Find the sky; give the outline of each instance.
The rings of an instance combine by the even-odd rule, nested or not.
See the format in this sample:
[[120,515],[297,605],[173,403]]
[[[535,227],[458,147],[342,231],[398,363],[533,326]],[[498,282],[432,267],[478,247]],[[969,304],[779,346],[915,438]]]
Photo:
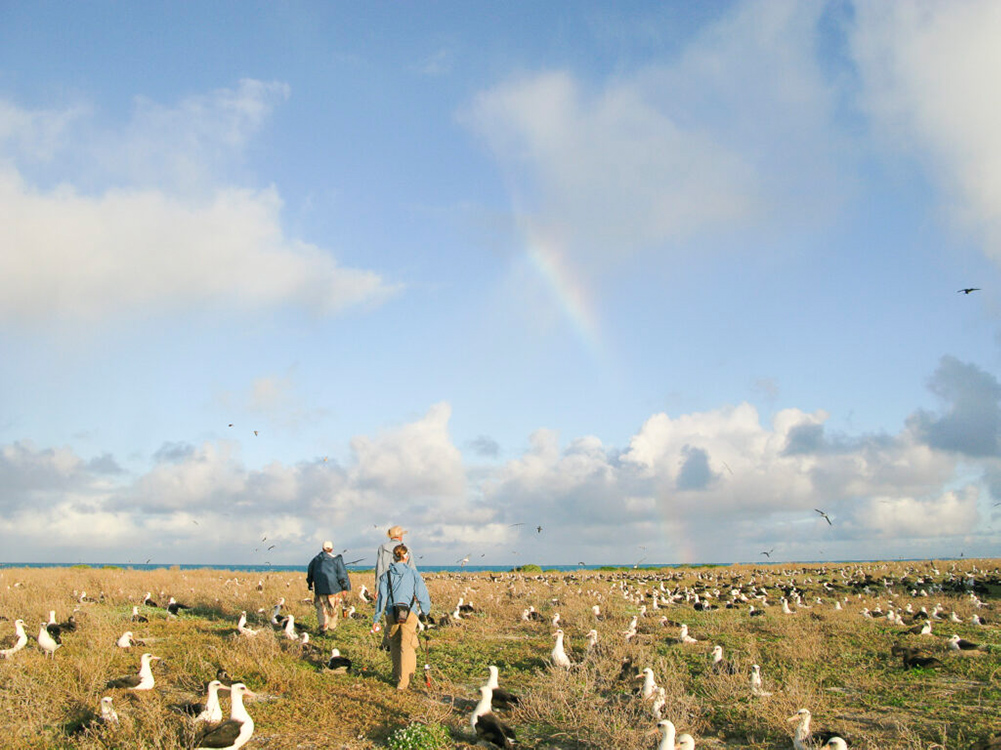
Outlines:
[[994,2],[548,2],[18,3],[0,4],[0,562],[305,564],[327,538],[350,560],[371,564],[389,525],[402,524],[419,565],[630,564],[999,556],[1001,538],[1001,106],[994,92],[1001,73],[1001,5]]

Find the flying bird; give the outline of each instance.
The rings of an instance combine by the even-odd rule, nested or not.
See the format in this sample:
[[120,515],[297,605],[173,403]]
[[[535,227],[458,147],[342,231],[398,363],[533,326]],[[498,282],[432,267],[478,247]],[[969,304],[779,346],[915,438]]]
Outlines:
[[540,525],[536,527],[537,533],[541,533],[543,531],[543,527]]
[[771,553],[774,552],[774,548],[770,549],[772,550],[766,551],[762,551],[760,554],[770,558]]
[[827,521],[829,525],[833,526],[833,524],[831,520],[827,514],[823,511],[819,509],[815,509],[816,512]]
[[964,288],[956,291],[958,292],[956,293],[963,293],[967,295],[975,291],[979,291],[982,289],[978,288]]

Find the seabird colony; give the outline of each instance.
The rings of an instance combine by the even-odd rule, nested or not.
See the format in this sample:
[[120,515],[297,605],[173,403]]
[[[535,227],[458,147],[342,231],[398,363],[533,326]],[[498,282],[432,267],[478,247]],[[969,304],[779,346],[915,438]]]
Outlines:
[[[724,575],[699,573],[696,585],[666,585],[673,577],[612,579],[611,593],[619,593],[632,609],[625,632],[627,645],[639,634],[661,633],[660,640],[694,646],[700,642],[689,634],[687,624],[672,621],[657,610],[687,605],[693,610],[706,613],[719,609],[743,609],[749,617],[761,617],[776,601],[784,614],[795,615],[804,610],[832,605],[835,611],[849,607],[852,592],[860,600],[865,596],[869,607],[861,609],[862,617],[900,629],[901,634],[919,636],[942,649],[974,654],[985,653],[984,647],[955,635],[948,639],[933,633],[933,622],[967,623],[981,629],[992,619],[976,613],[966,621],[955,609],[951,613],[938,602],[920,607],[921,597],[934,596],[946,588],[916,575],[907,582],[912,602],[893,602],[888,576],[880,580],[846,570],[841,571],[841,581],[822,581],[827,600],[807,594],[803,581],[765,585],[761,579],[743,580],[731,575],[729,585],[723,585]],[[209,683],[204,704],[192,705],[189,712],[197,722],[212,725],[198,740],[200,748],[239,748],[250,739],[254,724],[243,704],[243,696],[251,694],[243,684],[234,685],[230,721],[223,722],[218,692],[224,689],[220,679]],[[510,747],[515,734],[511,726],[497,718],[494,710],[516,707],[518,699],[499,687],[497,666],[489,664],[489,676],[469,721],[478,738],[500,747]],[[564,670],[573,666],[566,649],[564,628],[573,628],[577,617],[587,626],[609,620],[609,633],[626,621],[601,612],[600,604],[590,604],[587,617],[566,606],[567,620],[556,609],[560,603],[555,597],[550,603],[550,615],[543,615],[531,604],[522,614],[522,621],[560,625],[553,634],[555,643],[549,658],[553,666]],[[623,663],[622,675],[643,678],[639,694],[663,734],[661,747],[692,748],[695,741],[688,735],[675,736],[664,688],[657,686],[652,668],[646,667],[637,673],[628,657]],[[320,652],[308,643],[308,633],[300,640],[295,634],[295,616],[281,617],[282,599],[272,610],[270,623],[302,652],[314,659]],[[50,657],[60,648],[60,632],[76,628],[75,617],[58,624],[52,610],[47,623],[42,623],[37,640],[39,647]],[[143,654],[139,673],[109,681],[107,687],[140,691],[153,689],[152,654]],[[794,748],[813,747],[825,737],[811,733],[811,713],[805,707],[789,720],[796,723],[793,740]],[[902,659],[905,668],[942,666],[942,662],[910,645],[893,649]],[[722,646],[714,646],[707,671],[728,675],[740,673],[739,662],[724,660]],[[28,644],[22,620],[14,621],[14,643],[0,650],[1,657],[10,658]],[[773,694],[763,688],[760,665],[750,666],[751,696],[763,699]],[[316,665],[330,671],[345,671],[351,663],[334,648],[329,658]],[[475,612],[462,595],[451,617],[441,619],[457,621]],[[592,627],[588,632],[588,655],[584,659],[594,659],[599,633]],[[248,637],[259,632],[248,627],[246,611],[241,612],[236,632]],[[977,597],[979,591],[969,590],[970,605],[981,611],[990,606]],[[830,736],[823,747],[832,750],[847,747],[842,737]],[[166,610],[169,617],[184,607],[171,596]],[[136,640],[129,630],[117,642],[125,649]],[[112,716],[111,696],[105,696],[100,705]],[[669,626],[681,629],[677,641],[667,636]],[[142,622],[138,606],[132,606],[132,621]],[[148,591],[143,606],[155,607]],[[607,600],[591,590],[604,605]]]

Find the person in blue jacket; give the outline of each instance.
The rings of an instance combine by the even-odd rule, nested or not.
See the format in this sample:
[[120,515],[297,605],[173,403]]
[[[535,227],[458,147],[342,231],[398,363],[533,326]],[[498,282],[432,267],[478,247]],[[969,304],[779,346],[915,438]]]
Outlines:
[[313,591],[318,623],[318,632],[322,635],[335,628],[337,624],[336,606],[342,597],[351,590],[350,579],[341,555],[333,555],[333,541],[324,541],[321,552],[310,561],[307,572],[307,587]]
[[[408,565],[409,551],[403,543],[393,549],[394,560],[378,582],[378,590],[371,632],[378,633],[381,628],[378,620],[386,610],[394,679],[398,690],[406,690],[416,667],[418,610],[426,615],[431,613],[431,601],[425,584],[419,573]],[[411,609],[404,623],[396,623],[392,606],[396,604],[408,605]]]

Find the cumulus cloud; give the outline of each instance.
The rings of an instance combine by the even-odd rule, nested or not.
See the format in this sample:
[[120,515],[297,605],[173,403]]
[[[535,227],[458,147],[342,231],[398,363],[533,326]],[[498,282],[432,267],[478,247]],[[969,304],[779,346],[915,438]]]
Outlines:
[[1001,32],[1001,6],[988,0],[958,3],[932,3],[916,0],[892,3],[858,2],[851,46],[863,86],[861,102],[887,143],[921,160],[939,182],[957,218],[985,234],[988,253],[1001,262],[1001,104],[991,94],[1001,73],[1001,51],[995,41]]
[[[317,315],[328,315],[356,305],[379,303],[398,290],[373,271],[340,267],[329,250],[287,235],[281,224],[282,200],[276,188],[243,188],[227,180],[225,165],[238,160],[248,142],[277,103],[289,93],[286,85],[243,80],[238,88],[187,99],[174,108],[140,100],[135,116],[123,132],[88,139],[75,133],[76,109],[59,114],[26,112],[5,101],[0,111],[0,205],[6,218],[0,227],[0,245],[11,250],[0,254],[0,323],[36,322],[69,317],[97,320],[113,316],[144,316],[211,308],[238,312],[287,306],[299,306]],[[61,173],[54,187],[39,187],[28,180],[22,167],[28,155],[73,153],[81,166]],[[24,135],[36,122],[47,125],[35,141]]]
[[[508,178],[516,208],[532,234],[549,237],[571,249],[578,260],[621,257],[624,252],[651,247],[676,249],[692,235],[747,228],[783,218],[798,226],[806,217],[824,215],[842,189],[835,161],[845,156],[829,124],[834,98],[814,60],[820,7],[797,3],[748,3],[692,41],[675,63],[650,66],[591,90],[567,70],[531,73],[479,93],[460,115],[460,120],[482,137]],[[811,200],[823,191],[824,205]]]
[[[984,490],[995,491],[1001,462],[994,456],[961,455],[953,445],[927,440],[941,420],[918,412],[896,435],[828,436],[826,412],[784,409],[764,423],[753,405],[744,404],[672,417],[664,413],[651,415],[623,447],[605,445],[596,435],[562,440],[556,430],[536,429],[523,453],[496,466],[466,466],[449,433],[450,405],[440,402],[417,419],[350,440],[351,456],[343,463],[316,461],[247,467],[235,443],[166,443],[154,453],[154,466],[136,478],[107,472],[117,465],[109,455],[86,461],[70,449],[39,448],[26,441],[0,446],[0,544],[12,550],[48,549],[73,542],[70,531],[93,526],[92,550],[124,550],[127,540],[154,536],[164,550],[203,550],[211,530],[219,553],[247,560],[247,548],[264,534],[291,549],[310,546],[333,532],[340,548],[375,548],[389,519],[410,526],[422,555],[447,564],[467,554],[489,554],[490,562],[605,562],[757,559],[758,550],[779,546],[779,556],[815,559],[821,549],[851,557],[940,554],[958,544],[996,543],[996,534],[980,528]],[[966,393],[994,399],[996,384],[976,368],[945,359],[929,386],[958,404]],[[819,506],[834,518],[831,527],[814,512]],[[983,486],[969,478],[978,470],[984,472]]]
[[9,218],[0,227],[0,244],[16,251],[0,255],[0,321],[34,321],[64,316],[97,319],[114,314],[146,315],[208,307],[242,310],[299,305],[318,315],[334,313],[350,306],[384,299],[395,291],[374,272],[343,268],[320,247],[286,238],[280,224],[281,201],[274,189],[256,191],[228,188],[218,190],[209,202],[191,204],[154,190],[111,191],[96,197],[82,195],[67,186],[46,193],[28,188],[14,173],[0,173],[0,204]]
[[995,377],[972,364],[963,363],[953,357],[945,356],[941,361],[929,384],[930,390],[946,404],[946,412],[940,415],[935,415],[923,410],[916,412],[911,419],[912,429],[933,448],[954,452],[973,457],[997,457],[1001,451],[1001,385]]
[[895,538],[908,537],[922,539],[963,535],[974,531],[979,520],[977,505],[979,490],[974,486],[967,486],[961,490],[945,492],[941,495],[922,499],[910,497],[872,498],[861,506],[855,516],[856,525],[863,525],[868,532],[884,538]]

